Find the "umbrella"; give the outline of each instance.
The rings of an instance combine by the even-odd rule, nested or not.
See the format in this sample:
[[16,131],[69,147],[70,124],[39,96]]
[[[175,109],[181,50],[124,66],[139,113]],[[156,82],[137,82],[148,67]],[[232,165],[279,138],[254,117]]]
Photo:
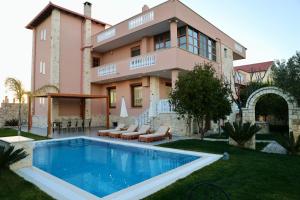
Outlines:
[[121,106],[120,117],[124,117],[122,118],[128,117],[127,109],[126,106],[124,97],[122,97]]

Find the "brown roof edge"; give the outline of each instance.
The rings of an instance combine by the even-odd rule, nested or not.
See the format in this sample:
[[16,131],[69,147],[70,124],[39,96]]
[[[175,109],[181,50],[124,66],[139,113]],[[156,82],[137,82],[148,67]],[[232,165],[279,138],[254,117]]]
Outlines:
[[52,13],[50,12],[54,9],[57,9],[64,12],[74,15],[81,18],[88,19],[94,22],[95,23],[105,25],[110,25],[106,23],[92,18],[79,13],[73,11],[57,5],[52,3],[53,2],[49,2],[46,7],[35,16],[26,27],[28,29],[32,29],[38,25],[40,23],[47,17]]

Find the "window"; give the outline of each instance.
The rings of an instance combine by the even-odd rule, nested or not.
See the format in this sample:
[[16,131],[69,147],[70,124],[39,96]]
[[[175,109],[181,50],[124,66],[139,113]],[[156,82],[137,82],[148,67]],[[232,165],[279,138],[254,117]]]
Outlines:
[[207,43],[208,39],[207,36],[201,33],[200,34],[200,55],[207,58]]
[[157,50],[165,48],[170,48],[170,32],[166,32],[155,36],[154,39],[155,46],[155,50]]
[[109,98],[109,107],[112,108],[116,108],[116,87],[109,87],[111,88],[107,88],[107,90]]
[[40,62],[39,70],[40,74],[46,74],[45,67],[46,67],[45,62],[41,61]]
[[188,30],[188,51],[190,51],[190,52],[198,55],[199,53],[199,40],[198,31],[194,29],[189,27]]
[[207,59],[216,61],[216,43],[215,41],[204,34],[201,33],[197,30],[191,27],[185,26],[178,29],[178,45],[179,47],[192,53],[197,55],[201,55],[203,57],[207,58]]
[[209,60],[213,60],[216,61],[216,42],[213,40],[209,38],[208,41],[208,58]]
[[46,29],[42,29],[40,32],[40,40],[42,41],[46,41]]
[[178,29],[178,46],[181,48],[186,50],[187,49],[187,45],[186,42],[187,44],[186,33],[186,27],[182,27]]
[[44,105],[45,103],[45,99],[43,98],[39,98],[39,104]]
[[98,57],[93,57],[93,63],[92,67],[96,67],[100,66],[100,58]]
[[140,46],[135,47],[131,48],[131,57],[139,56],[140,54]]
[[224,58],[227,58],[228,56],[228,52],[227,48],[224,48]]
[[132,107],[142,107],[142,99],[143,101],[142,94],[142,84],[133,84],[135,85],[131,85],[131,89],[132,103]]

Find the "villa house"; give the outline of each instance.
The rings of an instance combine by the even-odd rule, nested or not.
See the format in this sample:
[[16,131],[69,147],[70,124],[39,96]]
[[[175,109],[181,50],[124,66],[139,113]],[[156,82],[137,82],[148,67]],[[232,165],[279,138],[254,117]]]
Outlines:
[[[32,86],[33,90],[45,84],[52,84],[59,87],[60,93],[76,95],[107,95],[109,100],[110,122],[124,120],[128,123],[149,123],[149,121],[160,123],[166,123],[179,133],[185,129],[184,123],[176,123],[177,117],[172,112],[167,99],[169,94],[175,83],[180,72],[193,69],[196,63],[211,62],[219,76],[231,76],[233,68],[233,61],[246,58],[246,48],[178,0],[169,0],[152,8],[145,5],[140,13],[113,26],[91,17],[91,3],[84,2],[84,14],[80,14],[50,3],[25,27],[33,31],[32,78]],[[50,116],[51,120],[63,117],[77,117],[83,114],[85,118],[92,118],[93,125],[104,125],[106,108],[106,103],[95,100],[86,100],[83,113],[80,106],[83,102],[77,98],[71,99],[60,98],[50,100],[52,112]],[[48,100],[44,98],[35,98],[33,105],[33,126],[47,127],[47,118]],[[125,101],[129,117],[120,119],[120,110],[122,97]]]
[[235,77],[235,83],[237,84],[244,85],[244,86],[250,83],[251,82],[268,82],[272,80],[271,76],[273,61],[268,61],[264,62],[245,65],[237,66],[234,67]]

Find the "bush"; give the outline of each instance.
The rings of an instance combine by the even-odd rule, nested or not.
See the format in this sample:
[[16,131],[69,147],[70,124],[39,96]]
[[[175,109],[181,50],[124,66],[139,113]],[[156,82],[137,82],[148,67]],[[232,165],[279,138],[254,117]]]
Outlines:
[[18,126],[19,123],[17,119],[9,119],[11,120],[6,120],[4,125],[7,126]]
[[295,137],[293,133],[294,132],[289,132],[291,133],[282,134],[282,139],[279,141],[280,145],[281,145],[287,150],[289,154],[294,155],[300,153],[300,134],[296,139]]
[[8,166],[19,161],[23,159],[29,155],[24,151],[23,147],[14,151],[14,146],[10,145],[6,150],[4,146],[0,146],[0,171],[4,169],[10,167]]
[[232,124],[228,122],[222,127],[224,134],[229,135],[229,137],[233,139],[234,141],[238,143],[239,146],[244,146],[244,144],[252,138],[254,134],[255,134],[261,129],[255,124],[251,125],[251,123],[249,122],[245,123],[239,122],[233,122],[233,124]]

